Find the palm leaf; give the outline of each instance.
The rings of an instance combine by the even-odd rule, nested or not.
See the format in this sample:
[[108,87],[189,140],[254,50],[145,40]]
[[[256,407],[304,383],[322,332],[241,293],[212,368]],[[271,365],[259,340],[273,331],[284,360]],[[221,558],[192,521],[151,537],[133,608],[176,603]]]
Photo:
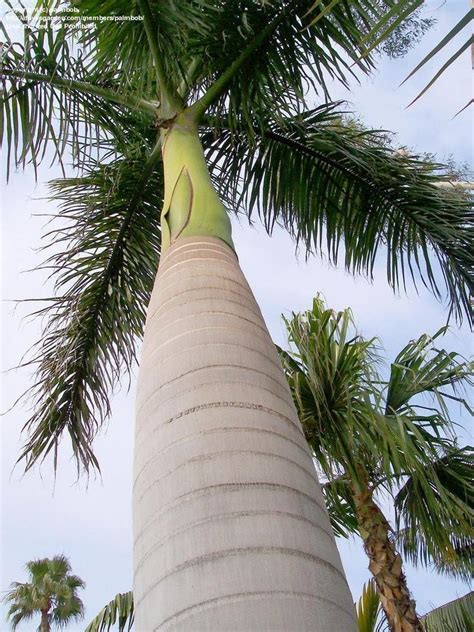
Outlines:
[[[402,85],[423,67],[427,63],[447,46],[461,33],[463,29],[467,27],[474,18],[474,9],[471,8],[428,54],[423,58],[404,80],[401,85]],[[474,40],[471,35],[464,43],[455,54],[450,57],[448,61],[444,63],[440,70],[434,76],[418,95],[411,101],[410,105],[416,102],[455,61],[469,46],[473,46]]]
[[350,535],[358,533],[358,526],[350,481],[341,476],[332,480],[322,483],[321,487],[331,523],[335,536],[348,538]]
[[471,592],[463,597],[448,603],[435,609],[423,617],[422,619],[426,632],[465,632],[474,628],[474,593]]
[[[0,127],[0,141],[7,141],[7,177],[11,164],[23,167],[28,160],[36,167],[40,164],[50,143],[54,149],[53,160],[61,162],[65,153],[72,151],[73,157],[79,165],[97,152],[97,146],[104,137],[112,136],[118,142],[136,135],[139,127],[129,125],[128,114],[130,110],[143,111],[143,118],[151,124],[151,115],[156,108],[151,102],[119,89],[121,85],[119,72],[99,66],[92,51],[79,50],[67,22],[56,28],[49,23],[40,29],[34,29],[20,13],[16,11],[23,34],[23,42],[12,42],[3,28],[6,41],[3,47],[0,73],[3,85],[1,100]],[[132,129],[125,137],[125,129]]]
[[52,270],[58,297],[39,313],[46,318],[46,327],[29,363],[36,364],[37,381],[29,393],[34,403],[34,413],[24,426],[29,436],[19,459],[26,459],[26,469],[53,450],[56,461],[59,442],[64,432],[69,434],[76,459],[87,471],[90,465],[99,467],[91,446],[92,439],[110,411],[109,396],[124,371],[130,371],[136,360],[135,349],[144,327],[146,307],[148,303],[158,262],[160,247],[159,210],[162,199],[162,174],[154,169],[161,152],[159,144],[146,161],[142,151],[132,158],[121,157],[110,163],[92,166],[83,177],[59,180],[52,183],[53,199],[61,204],[57,218],[61,225],[47,234],[55,251],[44,265]]
[[361,595],[356,605],[357,618],[358,628],[359,632],[382,632],[383,629],[386,629],[386,623],[381,606],[379,594],[374,581],[370,579],[363,587]]
[[356,69],[368,73],[373,67],[373,60],[363,41],[379,33],[383,21],[388,14],[392,17],[379,41],[388,37],[396,30],[400,5],[404,4],[404,15],[408,16],[415,12],[421,0],[405,0],[396,4],[388,0],[368,3],[362,0],[343,1],[335,0],[294,0],[282,3],[248,2],[242,12],[240,1],[227,2],[222,6],[221,15],[214,18],[215,29],[211,29],[206,38],[199,42],[206,52],[202,60],[210,64],[199,90],[204,87],[207,91],[203,98],[209,114],[227,117],[227,124],[232,128],[244,122],[250,131],[255,123],[262,124],[265,111],[277,111],[277,118],[299,109],[309,88],[323,95],[326,100],[330,100],[330,83],[335,80],[347,86],[349,81],[357,78]]
[[428,463],[419,472],[412,472],[394,498],[395,516],[398,534],[398,542],[405,556],[414,563],[420,563],[426,566],[433,562],[438,571],[469,578],[472,574],[472,550],[474,538],[474,450],[467,446],[463,448],[446,450],[438,459]]
[[[94,29],[82,30],[79,40],[82,45],[93,47],[98,65],[105,68],[116,67],[141,97],[152,91],[172,98],[174,105],[189,94],[191,98],[204,97],[207,106],[214,105],[213,111],[222,113],[224,105],[230,121],[256,115],[269,105],[286,110],[302,103],[308,85],[328,96],[330,80],[337,79],[347,85],[348,78],[355,77],[354,65],[366,73],[374,66],[370,55],[360,58],[366,47],[361,44],[363,38],[379,32],[383,20],[388,13],[391,17],[381,37],[386,38],[396,27],[400,7],[389,0],[368,3],[363,0],[344,1],[324,0],[315,3],[311,0],[296,0],[281,2],[242,2],[238,0],[217,3],[206,0],[141,0],[136,4],[121,0],[83,0],[73,5],[86,20],[94,15],[123,16],[138,19],[121,22],[119,30],[112,20],[94,23]],[[404,16],[415,12],[420,0],[404,0]],[[58,4],[57,0],[41,0],[39,4],[50,9]]]
[[474,38],[472,38],[463,43],[454,54],[445,62],[419,94],[410,102],[409,107],[414,103],[429,90],[429,89],[449,67],[471,46],[474,44]]
[[[438,297],[442,295],[436,275],[435,261],[440,267],[451,308],[460,319],[464,313],[472,323],[470,296],[474,291],[472,242],[474,214],[469,196],[453,187],[446,189],[436,186],[437,182],[449,180],[441,165],[433,164],[418,157],[396,154],[383,134],[366,131],[343,117],[333,104],[276,123],[268,122],[265,129],[254,128],[252,137],[242,131],[222,129],[218,135],[210,130],[204,140],[221,194],[230,198],[237,196],[251,218],[254,211],[258,212],[268,233],[281,224],[308,251],[325,251],[330,261],[336,264],[343,255],[347,270],[371,275],[380,250],[385,249],[388,281],[394,288],[405,287],[407,278],[421,279]],[[214,128],[226,121],[209,119]]]
[[[471,412],[464,398],[456,394],[457,387],[461,384],[472,384],[474,364],[460,357],[457,353],[436,349],[434,345],[437,339],[446,332],[446,328],[442,328],[432,336],[424,334],[416,340],[412,341],[400,352],[391,366],[386,397],[386,414],[403,413],[415,397],[419,395],[430,395],[435,397],[441,412],[449,421],[449,413],[445,401],[446,397],[463,405]],[[453,390],[453,395],[439,390],[447,386]]]
[[131,592],[117,594],[114,599],[110,601],[88,625],[84,632],[108,632],[113,626],[118,625],[118,632],[129,632],[132,628],[134,621],[134,610],[133,593]]

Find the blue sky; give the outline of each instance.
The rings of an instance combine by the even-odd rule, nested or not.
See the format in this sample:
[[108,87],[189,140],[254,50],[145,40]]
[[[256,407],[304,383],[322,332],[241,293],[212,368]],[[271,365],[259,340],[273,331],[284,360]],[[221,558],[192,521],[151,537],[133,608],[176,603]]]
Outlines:
[[[86,620],[92,617],[116,592],[129,590],[132,582],[131,538],[131,479],[135,380],[128,391],[117,393],[108,430],[100,435],[95,446],[102,469],[102,478],[75,482],[75,471],[67,449],[63,450],[56,483],[49,463],[23,477],[20,467],[11,472],[21,443],[19,433],[29,411],[20,406],[2,418],[1,591],[13,580],[23,581],[23,565],[29,559],[63,553],[70,558],[74,571],[86,581]],[[394,295],[386,283],[383,261],[378,265],[373,283],[361,277],[354,279],[343,270],[329,267],[324,260],[296,258],[294,245],[286,234],[278,231],[270,240],[258,226],[251,228],[243,221],[234,223],[234,237],[242,268],[248,277],[274,340],[283,345],[285,338],[280,314],[309,308],[315,292],[321,292],[332,308],[352,307],[359,330],[367,337],[379,336],[390,359],[408,340],[426,332],[435,332],[446,320],[446,310],[424,290],[418,297],[412,287],[408,295]],[[472,161],[471,113],[469,109],[452,121],[452,116],[470,99],[470,54],[465,54],[419,103],[406,110],[406,106],[442,62],[437,61],[401,88],[397,86],[415,64],[468,8],[467,0],[428,2],[439,23],[410,55],[396,62],[383,58],[376,72],[349,93],[338,86],[333,94],[350,101],[353,108],[367,125],[396,131],[400,144],[436,154],[440,159],[452,155],[458,161]],[[28,310],[21,306],[15,310],[10,299],[50,295],[43,273],[22,274],[42,261],[37,249],[45,218],[34,216],[48,211],[43,184],[35,184],[32,171],[14,174],[8,186],[2,186],[2,362],[5,369],[17,364],[23,352],[40,336],[39,323],[21,320]],[[467,585],[423,571],[408,568],[408,581],[421,613],[468,591]],[[338,542],[354,599],[359,596],[363,582],[368,579],[367,560],[358,541]],[[27,369],[2,375],[2,411],[32,383]],[[444,344],[466,355],[472,352],[472,339],[467,329],[453,327]],[[40,183],[60,174],[57,169],[40,171]],[[1,614],[0,631],[8,629]],[[69,627],[72,632],[83,630],[83,625]],[[473,431],[467,426],[464,438]],[[471,421],[463,417],[465,426]]]

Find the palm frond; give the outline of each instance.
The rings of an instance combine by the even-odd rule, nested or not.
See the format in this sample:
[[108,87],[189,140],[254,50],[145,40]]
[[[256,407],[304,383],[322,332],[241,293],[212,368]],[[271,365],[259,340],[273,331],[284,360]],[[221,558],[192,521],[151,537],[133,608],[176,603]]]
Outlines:
[[[155,61],[147,38],[146,25],[139,3],[125,0],[83,0],[72,4],[81,18],[83,27],[79,29],[78,40],[80,47],[91,48],[97,66],[118,73],[120,78],[119,86],[121,90],[132,91],[141,96],[148,95],[152,98],[159,98],[160,88],[157,79]],[[160,55],[170,42],[164,42],[162,35],[162,23],[159,28],[155,25],[157,39],[160,44]],[[55,0],[44,0],[43,5],[54,4]],[[97,16],[105,16],[107,19],[97,20]],[[171,77],[174,69],[168,68]]]
[[[349,2],[337,0],[294,0],[280,3],[246,2],[244,12],[239,1],[235,0],[221,5],[220,10],[212,19],[214,27],[196,40],[200,50],[201,65],[205,70],[197,91],[207,91],[204,98],[210,114],[225,115],[229,126],[234,127],[243,120],[251,131],[254,121],[261,122],[263,113],[269,110],[278,111],[277,117],[298,109],[309,89],[321,94],[326,100],[330,99],[330,83],[335,80],[347,85],[351,79],[357,79],[356,70],[367,73],[373,68],[373,60],[364,40],[371,40],[376,36],[381,42],[391,34],[397,25],[399,7],[390,1],[383,0],[369,3],[359,0]],[[415,11],[421,0],[404,0],[404,14],[408,16]],[[384,20],[389,15],[395,19]]]
[[474,628],[474,593],[471,592],[466,595],[433,610],[422,618],[423,625],[426,632],[465,632]]
[[[386,405],[385,414],[403,413],[417,395],[431,395],[435,397],[441,412],[445,417],[447,427],[449,423],[449,412],[445,403],[446,398],[453,400],[463,405],[471,412],[466,400],[457,392],[459,386],[472,384],[473,378],[474,364],[462,358],[456,353],[435,348],[436,340],[447,331],[444,326],[432,336],[424,334],[417,339],[409,342],[392,363],[386,396]],[[441,390],[446,387],[452,389],[453,393],[447,393]],[[411,407],[411,413],[416,408],[416,404]]]
[[[472,7],[441,40],[417,65],[402,82],[402,85],[415,74],[427,63],[447,46],[468,26],[474,18],[474,10]],[[418,95],[413,99],[409,105],[413,105],[437,80],[454,62],[468,47],[474,45],[474,40],[472,35],[466,39],[454,55],[453,55],[443,64],[441,68],[431,79]]]
[[321,487],[328,512],[332,528],[336,537],[341,537],[348,538],[350,535],[358,533],[358,526],[351,485],[350,481],[341,477],[322,483]]
[[114,599],[110,601],[88,625],[84,632],[109,632],[113,626],[118,625],[118,632],[130,632],[134,622],[134,610],[133,593],[131,592],[117,594]]
[[145,315],[158,263],[160,248],[159,210],[162,202],[162,175],[155,167],[161,153],[158,145],[147,159],[143,149],[132,158],[122,157],[110,163],[92,166],[83,177],[65,179],[52,182],[53,199],[60,203],[57,219],[60,225],[46,235],[54,252],[44,264],[52,270],[58,297],[38,313],[47,319],[42,338],[37,345],[31,363],[36,365],[37,381],[29,393],[34,403],[34,413],[24,426],[28,438],[19,459],[25,459],[27,469],[53,450],[56,461],[59,442],[64,432],[69,433],[75,458],[87,471],[90,466],[99,467],[91,446],[93,438],[110,411],[109,396],[123,372],[130,371],[135,363],[135,349],[144,327]]
[[[373,433],[378,435],[379,416],[368,396],[372,391],[371,383],[377,361],[377,354],[373,342],[354,335],[351,310],[336,313],[326,308],[322,300],[318,297],[313,300],[312,310],[294,316],[289,320],[283,318],[288,329],[290,342],[296,349],[296,353],[282,355],[281,359],[305,435],[326,478],[331,481],[347,475],[351,481],[357,480],[360,474],[361,449],[375,440]],[[328,486],[329,502],[347,505],[347,499],[338,486]],[[365,451],[369,463],[371,456]]]
[[474,546],[474,450],[467,446],[463,448],[446,450],[438,459],[425,464],[422,470],[411,473],[394,498],[395,515],[398,534],[398,543],[406,557],[416,564],[428,565],[433,564],[438,571],[466,578],[471,577],[473,569],[472,562],[472,553]]
[[120,83],[120,72],[99,66],[93,52],[78,48],[67,22],[55,28],[49,22],[38,29],[30,25],[24,16],[16,12],[23,29],[23,42],[13,42],[3,27],[4,41],[0,74],[2,84],[0,122],[0,141],[7,143],[7,177],[11,165],[23,166],[30,161],[36,169],[43,159],[49,144],[54,148],[53,161],[61,162],[65,153],[71,151],[76,163],[80,164],[96,152],[99,141],[108,135],[114,137],[117,142],[137,135],[144,123],[138,126],[130,126],[128,116],[130,110],[142,112],[143,119],[150,127],[156,106],[150,101],[119,89]]
[[361,595],[356,605],[357,618],[358,628],[359,632],[380,632],[387,629],[387,624],[381,606],[379,594],[374,581],[370,579],[363,587]]
[[[215,129],[205,134],[203,139],[222,195],[236,197],[245,208],[250,218],[256,210],[269,234],[280,224],[309,252],[325,250],[330,261],[338,263],[343,249],[346,268],[353,272],[372,275],[379,251],[385,249],[387,276],[392,288],[405,287],[407,278],[420,279],[440,298],[444,297],[437,278],[436,263],[440,268],[451,310],[461,319],[464,313],[472,323],[470,296],[474,291],[474,258],[472,244],[474,232],[474,213],[469,195],[453,187],[441,188],[436,184],[450,180],[444,167],[419,158],[396,153],[381,133],[365,131],[337,111],[336,103],[300,115],[286,118],[278,123],[267,121],[265,129],[254,128],[251,137],[242,127],[238,130],[223,129],[216,135]],[[212,127],[226,126],[225,120],[208,119]]]

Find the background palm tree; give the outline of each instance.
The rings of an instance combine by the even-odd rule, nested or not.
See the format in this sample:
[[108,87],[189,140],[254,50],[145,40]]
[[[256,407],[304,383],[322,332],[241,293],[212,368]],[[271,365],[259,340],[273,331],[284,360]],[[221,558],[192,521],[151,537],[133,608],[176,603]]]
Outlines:
[[[358,2],[294,0],[285,2],[184,0],[167,2],[82,0],[72,3],[84,20],[40,28],[26,23],[23,43],[7,40],[1,72],[7,86],[2,101],[7,157],[19,165],[30,159],[37,168],[51,143],[56,161],[70,150],[82,174],[53,183],[54,196],[61,202],[58,227],[49,234],[53,249],[46,265],[53,269],[58,293],[43,312],[47,325],[32,362],[37,364],[37,381],[32,390],[35,410],[25,427],[29,434],[23,454],[28,468],[51,451],[56,456],[62,434],[68,432],[79,466],[97,466],[91,442],[110,411],[109,396],[124,370],[133,367],[162,247],[166,251],[150,305],[139,379],[134,513],[137,621],[143,628],[171,625],[177,616],[195,628],[212,617],[218,627],[245,616],[272,625],[272,618],[305,629],[317,604],[322,629],[344,616],[348,630],[353,624],[353,610],[302,434],[268,331],[235,259],[226,206],[260,214],[268,232],[280,223],[310,252],[326,244],[331,261],[343,260],[349,270],[371,274],[379,248],[386,245],[388,280],[396,288],[415,270],[439,294],[432,261],[439,261],[453,312],[470,316],[472,212],[468,199],[459,191],[441,190],[435,184],[450,179],[443,167],[417,157],[396,154],[384,135],[361,129],[329,97],[333,79],[346,84],[356,71],[369,72],[375,64],[366,46],[385,37],[396,23],[418,6],[419,2]],[[131,18],[120,23],[94,20],[92,29],[83,28],[86,20],[102,13]],[[174,582],[178,573],[186,578],[178,601]],[[309,88],[319,95],[317,107],[305,100]],[[315,594],[306,591],[308,572],[318,587]],[[198,567],[200,595],[193,589]],[[40,6],[51,8],[59,3],[43,1]]]
[[[339,536],[357,532],[362,539],[387,618],[393,631],[422,629],[403,572],[400,550],[405,558],[415,563],[432,564],[439,571],[469,578],[472,571],[474,460],[473,448],[457,446],[447,406],[450,399],[468,407],[458,390],[464,384],[472,383],[472,364],[461,359],[457,355],[435,347],[445,328],[432,336],[424,335],[408,344],[392,362],[388,380],[384,380],[379,369],[381,359],[375,340],[366,340],[355,334],[349,309],[336,313],[325,307],[321,299],[315,298],[312,310],[292,317],[287,323],[290,340],[295,346],[295,353],[280,352],[305,434],[326,481],[323,491],[335,531]],[[395,526],[391,526],[384,509],[387,497],[392,500]]]
[[29,581],[25,583],[14,582],[4,598],[5,602],[10,604],[7,616],[14,631],[20,623],[31,620],[35,615],[40,615],[41,619],[38,632],[49,632],[52,627],[65,627],[68,623],[82,619],[84,615],[84,606],[78,595],[79,589],[84,588],[85,584],[79,577],[70,573],[71,567],[67,558],[61,554],[50,559],[46,558],[27,562],[26,567],[29,577]]

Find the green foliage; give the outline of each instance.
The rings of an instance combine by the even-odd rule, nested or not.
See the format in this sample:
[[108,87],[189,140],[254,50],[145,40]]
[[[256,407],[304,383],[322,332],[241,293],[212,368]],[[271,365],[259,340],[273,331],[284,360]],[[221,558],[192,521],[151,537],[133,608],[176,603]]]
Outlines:
[[[427,63],[447,46],[465,29],[466,29],[474,18],[474,9],[471,8],[458,22],[449,32],[421,61],[410,73],[403,82],[404,83],[421,69]],[[419,94],[413,100],[410,105],[416,102],[439,78],[445,71],[449,69],[462,53],[474,45],[474,39],[472,34],[445,63],[441,67]],[[473,102],[471,101],[465,107]]]
[[412,49],[434,25],[437,21],[433,18],[424,16],[422,8],[419,8],[406,17],[381,45],[382,52],[391,58],[400,58],[406,55],[410,49]]
[[[276,122],[269,121],[264,132],[255,129],[252,138],[242,132],[222,129],[216,137],[212,127],[203,141],[209,148],[209,158],[216,173],[216,182],[222,195],[239,201],[251,217],[255,209],[270,234],[276,225],[282,225],[308,252],[325,251],[334,264],[343,256],[346,269],[371,276],[379,251],[385,249],[388,281],[394,288],[405,287],[407,277],[421,278],[438,296],[442,295],[432,259],[438,259],[452,308],[460,318],[462,311],[470,313],[470,296],[474,291],[472,271],[474,264],[471,246],[474,215],[470,198],[453,187],[441,190],[435,184],[448,180],[441,165],[417,157],[397,154],[382,133],[364,130],[342,116],[334,103]],[[218,127],[221,121],[210,120]]]
[[[203,145],[213,166],[214,182],[231,208],[237,207],[236,194],[249,217],[257,211],[269,233],[279,223],[308,251],[326,250],[334,263],[343,260],[350,271],[371,275],[378,252],[386,247],[388,281],[395,288],[404,287],[406,277],[417,274],[440,297],[443,293],[436,279],[440,267],[452,311],[472,317],[468,298],[473,286],[472,210],[466,193],[435,186],[449,180],[441,165],[392,151],[382,134],[361,130],[330,102],[331,81],[345,83],[374,68],[374,51],[416,11],[421,0],[285,0],[280,2],[265,0],[136,0],[75,0],[71,4],[83,21],[41,25],[26,22],[20,2],[18,18],[23,24],[21,42],[7,40],[2,55],[1,137],[7,146],[7,163],[18,167],[30,162],[37,168],[50,146],[54,163],[71,152],[79,175],[53,184],[53,194],[61,203],[49,261],[59,296],[40,314],[45,317],[45,332],[31,361],[37,366],[37,378],[31,394],[35,410],[25,426],[29,436],[22,455],[28,468],[49,452],[55,454],[64,431],[69,434],[76,459],[86,470],[97,465],[90,443],[110,411],[110,395],[122,372],[129,372],[135,359],[135,344],[141,333],[160,247],[159,209],[164,195],[157,128],[169,126],[179,112],[201,123]],[[56,0],[38,0],[38,9],[52,11],[70,4]],[[309,89],[327,103],[309,111],[306,103]],[[113,18],[119,16],[144,19],[86,21],[97,15]]]
[[465,596],[433,610],[423,618],[423,624],[426,632],[466,632],[473,629],[474,625],[474,593],[470,592]]
[[[415,564],[420,563],[426,567],[432,559],[438,571],[450,574],[454,572],[469,581],[473,570],[472,561],[474,530],[472,519],[474,515],[474,483],[473,476],[474,452],[471,446],[458,449],[447,449],[440,458],[426,465],[424,469],[411,475],[402,486],[394,498],[396,521],[397,543],[405,557]],[[431,484],[428,488],[426,481]]]
[[458,447],[453,436],[454,429],[446,403],[452,399],[470,410],[459,388],[472,383],[473,365],[457,355],[435,347],[435,343],[445,330],[441,330],[432,337],[425,335],[407,345],[392,364],[388,381],[382,377],[380,353],[374,341],[367,341],[355,334],[349,309],[336,313],[326,308],[320,298],[316,298],[312,310],[285,321],[296,353],[281,352],[281,357],[305,434],[326,480],[323,490],[336,535],[356,533],[358,529],[352,497],[359,486],[368,486],[373,494],[389,494],[393,502],[397,543],[404,555],[414,563],[433,564],[438,571],[465,577],[472,572],[472,548],[474,540],[474,508],[472,502],[474,487],[474,453],[471,447]]
[[103,138],[113,137],[117,143],[125,140],[125,134],[135,137],[143,124],[130,124],[129,108],[146,109],[146,103],[139,98],[129,96],[122,88],[121,75],[101,66],[92,50],[79,49],[68,21],[55,28],[50,22],[43,28],[33,28],[21,13],[17,12],[19,23],[23,25],[23,42],[13,42],[2,26],[5,41],[3,45],[1,73],[8,88],[2,91],[0,117],[0,139],[7,138],[7,179],[11,165],[18,167],[30,161],[36,169],[43,159],[49,145],[54,149],[53,160],[62,163],[65,152],[71,154],[78,165],[82,165],[97,152],[97,146]]
[[66,556],[60,555],[48,560],[48,558],[31,561],[25,565],[29,576],[29,582],[25,583],[14,582],[2,600],[10,605],[7,615],[13,630],[20,624],[31,620],[34,615],[40,614],[42,610],[48,613],[49,623],[59,627],[64,627],[73,620],[80,620],[83,616],[83,604],[77,594],[78,590],[85,587],[84,582],[77,576],[70,574],[71,567]]
[[48,245],[54,252],[45,263],[45,268],[51,268],[58,296],[38,313],[47,319],[44,332],[29,363],[37,364],[37,381],[28,394],[34,401],[34,413],[25,426],[30,436],[19,459],[26,458],[26,469],[53,450],[56,463],[58,445],[63,432],[67,429],[77,461],[87,469],[90,464],[99,467],[90,445],[94,436],[110,409],[109,396],[124,370],[130,371],[136,360],[135,350],[143,332],[147,307],[158,263],[160,244],[159,207],[162,200],[162,172],[154,171],[151,162],[147,174],[142,157],[138,154],[131,158],[120,158],[108,163],[95,165],[81,177],[58,180],[51,183],[52,199],[60,204],[56,223],[60,225],[47,233]]
[[369,580],[363,587],[361,595],[356,605],[357,618],[358,628],[359,632],[381,632],[387,630],[386,623],[380,603],[380,598],[374,580]]
[[113,626],[118,625],[118,632],[130,632],[134,622],[134,608],[133,593],[131,592],[117,594],[99,613],[86,627],[85,632],[109,632]]

